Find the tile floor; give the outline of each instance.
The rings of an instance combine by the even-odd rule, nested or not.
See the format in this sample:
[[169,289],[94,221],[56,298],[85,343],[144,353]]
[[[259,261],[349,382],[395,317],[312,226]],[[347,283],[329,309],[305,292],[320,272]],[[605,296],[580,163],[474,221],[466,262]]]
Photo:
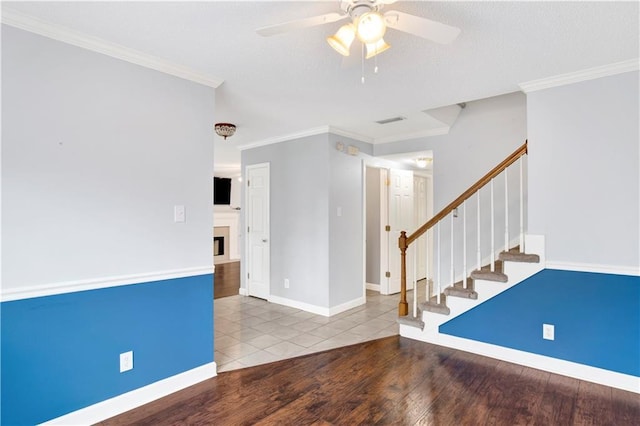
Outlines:
[[237,295],[214,300],[215,352],[214,356],[218,372],[222,372],[298,356],[398,334],[397,313],[399,295],[383,296],[373,291],[367,291],[367,303],[329,318],[297,309],[267,302],[256,298]]

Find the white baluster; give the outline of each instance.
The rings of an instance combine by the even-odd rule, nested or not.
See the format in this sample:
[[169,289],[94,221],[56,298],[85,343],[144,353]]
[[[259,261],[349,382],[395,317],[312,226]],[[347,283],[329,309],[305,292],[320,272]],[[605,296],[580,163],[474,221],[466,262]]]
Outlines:
[[429,250],[429,244],[430,240],[429,238],[430,228],[424,235],[426,239],[425,244],[426,249],[425,250],[425,277],[426,281],[425,286],[426,286],[425,291],[425,298],[428,303],[430,296],[430,273]]
[[492,273],[495,269],[495,234],[494,229],[495,225],[494,210],[494,182],[493,177],[490,182],[490,198],[491,232],[490,240],[491,244],[491,254],[490,258],[491,266]]
[[523,171],[524,155],[522,155],[519,160],[520,164],[519,165],[519,191],[520,215],[520,252],[525,254],[524,237],[524,209],[523,186]]
[[478,190],[476,194],[477,194],[477,251],[476,249],[477,257],[477,271],[481,270],[481,223],[480,210],[481,206],[480,195],[480,190]]
[[417,290],[417,254],[418,242],[416,241],[412,250],[413,260],[413,317],[416,318],[417,316],[417,297],[418,299]]
[[466,290],[467,286],[467,247],[466,242],[467,238],[466,223],[466,199],[462,204],[463,209],[463,213],[462,217],[463,221],[463,232],[462,230],[463,238],[463,270],[462,272],[463,286]]
[[450,232],[451,234],[450,255],[450,273],[451,285],[453,288],[454,282],[455,284],[454,265],[454,216],[452,211],[451,216],[451,228]]
[[440,248],[441,250],[440,241],[440,222],[438,222],[437,227],[437,246],[436,251],[437,249],[437,289],[436,300],[437,304],[440,304],[441,292],[441,276],[440,253]]
[[508,184],[508,169],[505,169],[504,173],[505,181],[504,185],[505,189],[505,246],[504,251],[507,252],[509,251],[509,207]]

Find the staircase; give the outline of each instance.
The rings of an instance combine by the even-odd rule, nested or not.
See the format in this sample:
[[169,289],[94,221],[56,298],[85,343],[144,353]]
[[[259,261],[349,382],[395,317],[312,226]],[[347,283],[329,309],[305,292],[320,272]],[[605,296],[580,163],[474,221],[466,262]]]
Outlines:
[[[401,335],[438,344],[438,327],[445,322],[488,300],[544,268],[544,237],[524,234],[524,211],[523,164],[527,151],[527,142],[411,235],[402,232],[399,243],[401,254],[401,296],[398,321]],[[412,243],[420,238],[429,238],[433,232],[438,237],[432,247],[435,265],[428,269],[426,279],[413,278],[415,291],[411,292],[412,310],[407,302],[406,281],[406,255]],[[494,181],[501,174],[504,180],[503,189],[504,197],[496,215]],[[520,164],[519,191],[513,191],[514,172],[509,174],[508,168],[516,162]],[[475,203],[476,213],[475,226],[469,226],[472,221],[467,218],[467,206]],[[519,205],[519,221],[517,225],[509,220],[513,213],[514,197]],[[448,247],[443,247],[441,240],[441,230],[443,226],[449,230]],[[500,244],[496,244],[496,225],[504,231],[504,239]],[[474,250],[476,267],[470,270],[467,264]],[[490,197],[483,206],[481,200],[490,189]],[[515,227],[519,236],[513,242],[510,238]],[[423,302],[418,302],[418,293],[424,293]],[[442,262],[441,257],[449,255],[448,261]],[[462,218],[458,213],[458,208],[462,208]],[[509,181],[513,190],[509,192]],[[442,285],[445,280],[449,285]]]
[[[527,255],[526,260],[516,259],[501,260],[502,267],[501,271],[507,278],[507,282],[495,281],[488,279],[474,279],[469,277],[467,281],[467,290],[463,289],[461,281],[444,289],[439,306],[436,302],[436,296],[432,296],[428,302],[419,303],[418,314],[415,318],[411,315],[397,317],[401,336],[450,347],[450,337],[439,333],[439,326],[446,322],[487,301],[505,291],[529,277],[544,269],[545,260],[544,253],[544,236],[526,235],[525,239],[528,250],[535,251],[536,255]],[[470,350],[463,346],[459,349]]]

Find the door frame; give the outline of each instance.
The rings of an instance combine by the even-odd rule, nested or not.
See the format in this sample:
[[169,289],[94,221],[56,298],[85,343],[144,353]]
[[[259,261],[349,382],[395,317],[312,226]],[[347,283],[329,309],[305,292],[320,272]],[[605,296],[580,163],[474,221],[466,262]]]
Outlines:
[[[363,241],[362,245],[363,255],[363,291],[366,297],[367,282],[366,277],[366,267],[367,263],[366,248],[366,225],[367,221],[366,198],[366,190],[367,192],[366,179],[367,167],[380,170],[380,203],[379,207],[380,211],[381,230],[380,237],[380,253],[379,288],[376,290],[381,294],[389,294],[389,278],[385,275],[389,269],[390,253],[389,248],[392,238],[397,242],[397,236],[391,236],[389,232],[385,229],[387,224],[389,224],[389,189],[390,169],[397,165],[378,159],[362,159],[362,207]],[[398,167],[399,170],[405,170],[401,167]]]
[[[245,166],[244,173],[244,179],[246,183],[244,187],[244,202],[243,225],[246,229],[248,220],[250,208],[248,186],[250,185],[249,170],[259,168],[266,167],[268,176],[268,185],[266,189],[266,195],[269,205],[267,209],[265,209],[266,220],[269,231],[268,241],[266,242],[267,246],[269,260],[266,265],[268,269],[266,276],[268,277],[269,281],[267,299],[271,296],[270,287],[270,250],[271,246],[270,217],[270,184],[271,180],[270,165],[269,161],[262,163],[258,163]],[[244,232],[244,263],[245,267],[244,271],[245,275],[248,274],[251,269],[250,242],[250,232]],[[243,278],[246,284],[245,289],[246,295],[250,296],[250,279],[244,275]]]

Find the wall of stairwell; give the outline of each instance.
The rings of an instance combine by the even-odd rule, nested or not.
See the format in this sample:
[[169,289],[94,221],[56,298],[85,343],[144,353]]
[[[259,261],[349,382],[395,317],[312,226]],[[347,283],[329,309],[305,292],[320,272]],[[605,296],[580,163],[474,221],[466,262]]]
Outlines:
[[529,229],[532,234],[544,234],[547,242],[547,265],[559,268],[634,274],[638,276],[640,269],[640,251],[639,242],[640,228],[639,105],[639,73],[636,71],[534,92],[527,95],[529,146]]
[[[374,155],[379,155],[426,150],[433,150],[434,214],[446,206],[491,169],[525,142],[527,123],[526,114],[526,97],[518,92],[470,102],[463,109],[448,134],[385,144],[374,145]],[[509,217],[510,241],[516,239],[519,226],[518,185],[519,174],[516,165],[509,170]],[[504,180],[500,175],[494,182],[495,230],[496,251],[504,246]],[[467,265],[470,270],[476,266],[476,197],[467,202]],[[481,238],[483,259],[490,255],[490,246],[489,187],[481,191]],[[450,283],[450,216],[441,223],[441,260],[442,276],[446,283]],[[462,208],[454,221],[454,259],[456,279],[461,279],[462,257]],[[525,192],[527,187],[525,162]]]
[[[546,269],[486,302],[440,326],[441,334],[469,339],[468,347],[482,347],[485,352],[500,353],[503,348],[520,350],[517,355],[508,354],[515,362],[540,363],[538,367],[638,392],[640,372],[640,195],[639,75],[636,71],[533,92],[527,95],[527,117],[529,137],[529,233],[545,236]],[[542,323],[555,325],[555,341],[542,339]],[[493,345],[488,349],[481,344]]]

